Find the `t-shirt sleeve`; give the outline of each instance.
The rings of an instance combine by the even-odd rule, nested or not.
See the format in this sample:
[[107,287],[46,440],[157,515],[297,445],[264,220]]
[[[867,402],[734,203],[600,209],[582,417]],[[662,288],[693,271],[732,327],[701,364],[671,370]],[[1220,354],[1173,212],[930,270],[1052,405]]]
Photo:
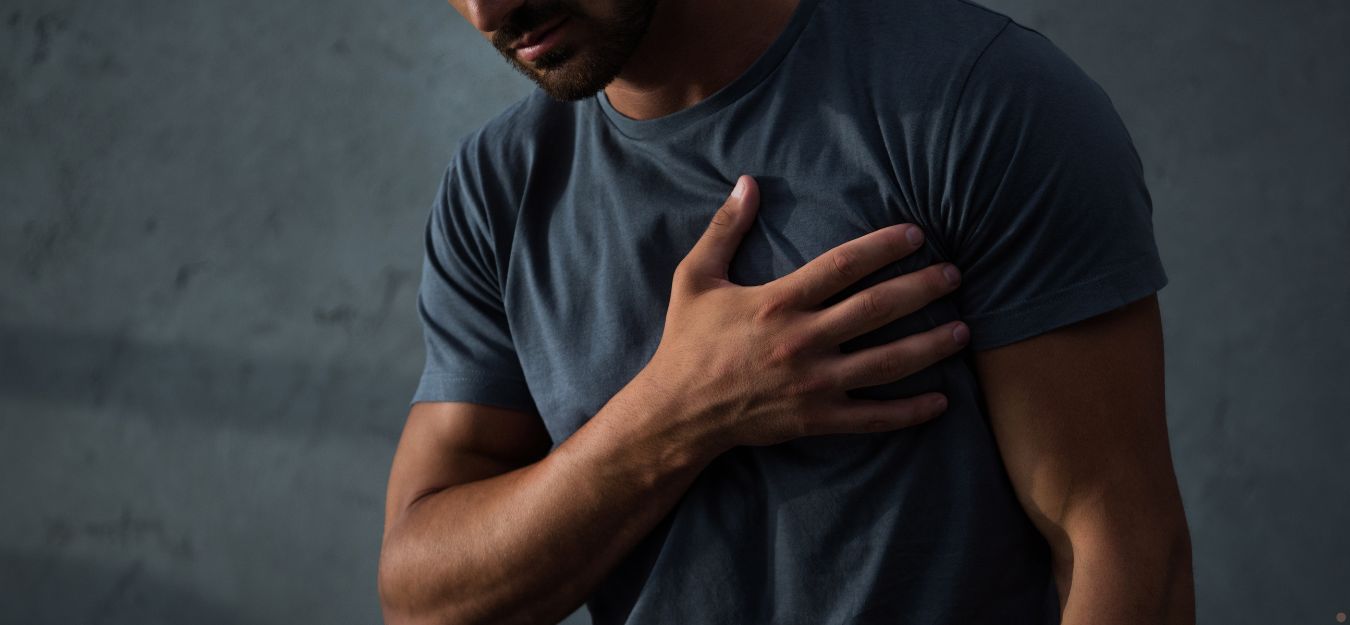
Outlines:
[[426,224],[424,256],[417,303],[425,345],[425,366],[411,403],[426,401],[461,401],[534,412],[538,410],[528,390],[514,346],[503,301],[489,222],[472,180],[465,173],[462,149],[446,170]]
[[1105,91],[1042,34],[1011,21],[989,44],[970,71],[953,114],[946,158],[944,205],[947,245],[964,279],[956,294],[963,320],[971,327],[971,349],[980,350],[1008,344],[1115,309],[1161,289],[1168,282],[1153,235],[1151,198],[1146,187],[1141,162],[1127,130]]

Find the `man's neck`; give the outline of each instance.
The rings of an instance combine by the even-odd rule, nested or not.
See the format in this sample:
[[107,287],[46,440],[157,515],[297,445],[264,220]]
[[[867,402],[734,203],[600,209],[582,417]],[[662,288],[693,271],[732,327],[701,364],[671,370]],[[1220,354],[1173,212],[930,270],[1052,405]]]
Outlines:
[[612,106],[626,117],[643,120],[664,116],[696,104],[744,73],[781,33],[790,19],[799,0],[665,0],[658,4],[646,35],[622,71],[604,90]]

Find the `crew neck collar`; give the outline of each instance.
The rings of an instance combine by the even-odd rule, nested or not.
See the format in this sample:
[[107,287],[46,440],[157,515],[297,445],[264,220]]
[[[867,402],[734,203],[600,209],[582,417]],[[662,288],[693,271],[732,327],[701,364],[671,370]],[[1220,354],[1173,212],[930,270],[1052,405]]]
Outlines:
[[784,29],[763,53],[739,76],[708,97],[689,107],[664,116],[648,120],[637,120],[624,115],[615,109],[602,88],[593,96],[604,114],[620,133],[635,139],[646,139],[669,134],[705,118],[737,100],[767,77],[779,64],[796,42],[800,33],[809,21],[814,9],[820,0],[799,0],[798,4]]

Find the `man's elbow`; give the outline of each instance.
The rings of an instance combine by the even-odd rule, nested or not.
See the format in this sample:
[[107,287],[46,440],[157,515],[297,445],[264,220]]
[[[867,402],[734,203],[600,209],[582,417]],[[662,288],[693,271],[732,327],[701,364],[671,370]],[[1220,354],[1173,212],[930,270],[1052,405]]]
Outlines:
[[385,625],[441,625],[458,624],[468,622],[453,612],[453,606],[445,604],[433,606],[418,601],[414,585],[420,582],[411,573],[410,564],[397,548],[392,547],[387,540],[380,553],[377,574],[377,590]]
[[408,595],[398,571],[397,558],[386,543],[380,554],[377,576],[377,590],[385,625],[422,625],[428,622],[426,615],[409,609]]
[[1154,502],[1153,506],[1129,506],[1132,512],[1099,510],[1095,522],[1083,522],[1066,528],[1071,546],[1066,570],[1056,570],[1057,576],[1072,577],[1072,583],[1061,586],[1061,593],[1068,589],[1070,597],[1084,583],[1083,591],[1094,597],[1100,592],[1106,592],[1145,613],[1156,616],[1158,622],[1171,624],[1194,623],[1194,599],[1191,540],[1188,525],[1179,505],[1171,506]]
[[455,581],[444,579],[436,580],[437,575],[448,575],[452,572],[444,567],[434,572],[428,569],[417,545],[404,545],[401,549],[395,540],[386,542],[380,553],[377,575],[377,589],[385,625],[478,625],[512,623],[536,623],[540,621],[522,605],[512,606],[510,614],[490,606],[502,606],[500,598],[481,595],[470,595],[462,576]]
[[1141,512],[1141,506],[1129,506],[1130,512],[1101,510],[1095,521],[1070,524],[1064,529],[1071,544],[1069,558],[1080,563],[1087,556],[1095,554],[1107,559],[1129,562],[1129,568],[1165,569],[1169,570],[1181,566],[1190,567],[1191,545],[1189,530],[1185,517],[1178,507],[1175,511],[1165,505]]

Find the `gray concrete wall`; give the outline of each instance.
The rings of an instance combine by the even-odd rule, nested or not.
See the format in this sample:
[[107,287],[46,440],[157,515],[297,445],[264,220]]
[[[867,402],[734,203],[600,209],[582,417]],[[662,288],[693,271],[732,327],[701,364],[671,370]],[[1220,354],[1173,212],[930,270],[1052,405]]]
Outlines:
[[[423,356],[413,304],[423,221],[441,171],[456,140],[530,88],[445,3],[257,0],[226,2],[6,0],[0,6],[0,592],[0,623],[371,623],[380,620],[374,587],[385,475]],[[1162,293],[1172,442],[1194,539],[1200,623],[1333,623],[1336,611],[1350,612],[1350,365],[1346,325],[1350,315],[1350,4],[1340,0],[1084,3],[1065,0],[987,1],[1053,38],[1108,90],[1134,135],[1155,201],[1155,226],[1171,283]]]

